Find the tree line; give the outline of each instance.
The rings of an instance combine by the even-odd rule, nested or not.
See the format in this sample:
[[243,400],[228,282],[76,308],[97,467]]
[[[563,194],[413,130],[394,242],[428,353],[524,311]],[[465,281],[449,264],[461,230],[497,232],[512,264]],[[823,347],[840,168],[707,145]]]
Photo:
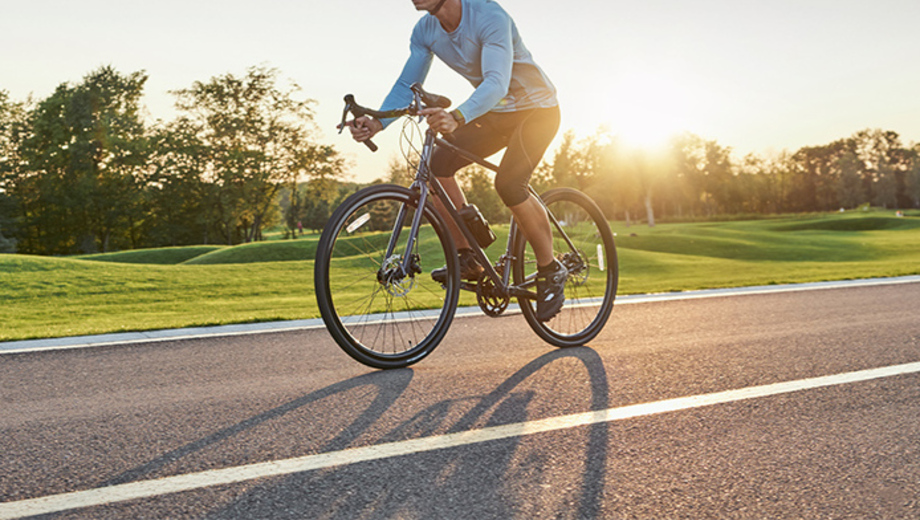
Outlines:
[[[178,115],[174,120],[146,123],[141,102],[147,75],[142,72],[124,74],[103,66],[75,85],[63,83],[45,100],[14,101],[0,89],[0,251],[60,255],[191,244],[232,244],[260,240],[266,227],[282,225],[289,237],[305,230],[320,230],[339,201],[361,186],[346,180],[345,160],[334,147],[315,142],[313,101],[302,97],[296,84],[282,81],[277,70],[255,66],[239,77],[228,73],[174,92]],[[752,154],[736,160],[730,148],[692,134],[679,135],[660,151],[631,148],[603,129],[581,139],[570,131],[563,135],[560,145],[540,164],[532,180],[538,191],[556,186],[571,186],[590,193],[609,218],[654,225],[656,219],[689,220],[729,215],[829,211],[869,204],[887,208],[920,208],[920,144],[904,145],[896,132],[867,129],[831,143],[767,156]],[[491,174],[475,165],[458,174],[469,196],[493,223],[509,217],[492,185]],[[380,182],[407,183],[411,175],[404,162],[394,160]]]
[[[174,92],[178,116],[173,120],[146,124],[141,103],[146,76],[142,71],[124,75],[110,67],[101,67],[75,85],[61,84],[46,100],[14,102],[5,91],[0,91],[0,251],[60,255],[191,244],[237,244],[261,239],[264,228],[287,221],[290,229],[316,212],[316,207],[332,205],[344,173],[344,160],[334,148],[314,141],[313,100],[300,98],[298,86],[281,81],[277,70],[255,66],[239,77],[228,73]],[[278,209],[282,195],[286,202],[284,213]]]
[[768,214],[835,211],[869,205],[885,208],[920,208],[920,145],[905,146],[896,132],[867,129],[825,145],[804,147],[793,153],[786,151],[767,156],[750,154],[738,160],[733,157],[730,148],[689,133],[675,137],[664,149],[654,152],[629,147],[602,130],[579,141],[571,131],[565,135],[552,160],[541,166],[537,176],[549,185],[568,185],[591,193],[609,217],[629,221],[641,219],[654,226],[656,217],[677,220],[689,220],[739,214],[760,215]]

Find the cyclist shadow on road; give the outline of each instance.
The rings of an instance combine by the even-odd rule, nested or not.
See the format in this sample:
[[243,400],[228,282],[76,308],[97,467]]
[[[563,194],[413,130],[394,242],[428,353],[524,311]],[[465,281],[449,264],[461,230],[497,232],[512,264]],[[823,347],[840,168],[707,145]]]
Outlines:
[[[487,518],[600,518],[607,460],[608,425],[604,422],[585,427],[538,434],[533,442],[519,437],[303,473],[255,486],[223,508],[212,512],[208,518]],[[379,442],[392,442],[533,420],[528,410],[546,400],[582,400],[585,395],[591,410],[608,409],[609,393],[606,371],[600,357],[589,347],[554,350],[525,365],[487,395],[446,400],[433,404],[393,428]],[[570,376],[562,381],[547,379],[542,386],[537,378],[547,370]],[[380,417],[381,410],[368,413]]]
[[333,451],[346,448],[384,413],[402,394],[411,382],[414,373],[410,368],[390,371],[369,373],[334,384],[288,402],[282,405],[223,429],[189,444],[168,452],[145,464],[122,473],[105,481],[102,486],[121,484],[138,480],[147,475],[155,474],[162,468],[234,437],[250,431],[263,424],[280,418],[316,402],[366,386],[377,387],[376,398],[346,427],[342,428],[340,433],[320,447],[320,451]]

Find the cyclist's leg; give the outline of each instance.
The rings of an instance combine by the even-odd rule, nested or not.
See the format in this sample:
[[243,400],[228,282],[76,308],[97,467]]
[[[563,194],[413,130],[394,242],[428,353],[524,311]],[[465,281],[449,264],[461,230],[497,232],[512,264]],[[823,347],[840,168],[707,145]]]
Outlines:
[[495,180],[496,188],[503,201],[511,210],[524,235],[531,244],[539,264],[545,267],[554,261],[553,253],[552,235],[549,221],[541,205],[528,191],[529,180],[531,176],[557,131],[559,124],[559,111],[557,106],[552,108],[531,110],[522,121],[517,124],[512,134]]
[[[456,146],[480,157],[487,157],[497,152],[507,145],[507,137],[498,132],[491,120],[492,114],[486,114],[480,118],[461,127],[454,132],[452,143]],[[448,149],[436,147],[432,155],[430,163],[431,171],[435,175],[456,208],[459,208],[466,204],[466,198],[454,176],[457,171],[472,162],[454,153]],[[471,246],[458,228],[455,222],[448,216],[441,199],[434,197],[435,207],[447,224],[458,250],[467,249]]]
[[514,131],[496,177],[496,188],[504,203],[510,208],[521,231],[530,244],[537,261],[537,319],[542,322],[551,319],[562,308],[565,298],[564,290],[567,270],[555,257],[553,249],[553,236],[548,217],[539,202],[527,189],[530,177],[558,129],[559,121],[559,107],[529,110]]
[[550,223],[545,211],[533,195],[528,194],[527,199],[520,203],[509,207],[519,227],[532,247],[537,261],[540,266],[547,266],[553,262],[554,256]]

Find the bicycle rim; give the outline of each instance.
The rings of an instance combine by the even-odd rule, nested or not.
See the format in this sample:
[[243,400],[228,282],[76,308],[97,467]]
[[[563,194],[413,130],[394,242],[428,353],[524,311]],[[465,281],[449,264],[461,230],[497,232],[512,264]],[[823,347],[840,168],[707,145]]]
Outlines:
[[[546,323],[536,320],[536,302],[528,299],[519,299],[522,313],[530,326],[542,339],[556,346],[565,347],[582,345],[595,337],[604,327],[612,310],[618,283],[618,266],[615,244],[608,224],[601,211],[591,199],[579,191],[566,188],[549,190],[541,197],[549,210],[554,215],[569,241],[553,226],[553,241],[555,257],[571,270],[565,288],[565,303],[560,313]],[[519,236],[515,242],[514,280],[517,285],[531,285],[534,292],[537,263],[530,246]]]
[[[380,185],[364,189],[353,195],[338,208],[329,221],[318,246],[315,267],[315,282],[318,305],[327,328],[343,350],[361,363],[378,368],[395,368],[407,366],[420,360],[434,349],[446,333],[456,309],[459,290],[457,255],[446,227],[430,206],[423,213],[416,243],[412,250],[409,274],[401,274],[411,224],[417,210],[417,194],[400,186]],[[444,265],[448,266],[448,283],[444,287],[430,278],[429,271]],[[387,258],[387,250],[395,228],[399,235],[392,253]],[[401,209],[405,209],[402,225],[395,225]]]

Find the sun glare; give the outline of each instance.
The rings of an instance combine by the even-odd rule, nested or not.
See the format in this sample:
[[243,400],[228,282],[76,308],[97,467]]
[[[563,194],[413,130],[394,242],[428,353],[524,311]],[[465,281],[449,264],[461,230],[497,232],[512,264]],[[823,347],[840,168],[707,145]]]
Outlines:
[[617,77],[606,94],[605,123],[619,140],[629,146],[645,149],[657,149],[665,146],[670,138],[690,128],[689,114],[693,98],[679,82],[660,74],[644,73],[628,73]]

